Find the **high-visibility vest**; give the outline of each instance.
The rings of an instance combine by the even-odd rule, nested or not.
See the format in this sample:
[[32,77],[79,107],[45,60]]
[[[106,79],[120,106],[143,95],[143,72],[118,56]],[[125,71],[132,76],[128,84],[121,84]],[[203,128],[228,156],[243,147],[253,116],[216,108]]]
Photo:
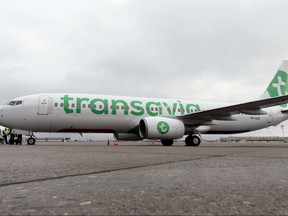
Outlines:
[[9,132],[6,130],[3,131],[3,136],[7,136]]

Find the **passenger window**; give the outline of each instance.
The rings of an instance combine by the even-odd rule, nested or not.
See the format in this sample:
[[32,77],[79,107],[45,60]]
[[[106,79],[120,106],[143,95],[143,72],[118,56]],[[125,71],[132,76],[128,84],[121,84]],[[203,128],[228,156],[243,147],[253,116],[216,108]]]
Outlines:
[[63,107],[65,105],[62,103],[61,102],[60,107]]
[[121,109],[124,110],[124,106],[121,106]]
[[54,106],[57,107],[58,107],[58,103],[55,103]]
[[73,109],[75,106],[75,104],[73,102],[72,105]]
[[82,104],[82,107],[85,108],[86,108],[86,104]]
[[99,109],[102,109],[102,105],[99,105]]

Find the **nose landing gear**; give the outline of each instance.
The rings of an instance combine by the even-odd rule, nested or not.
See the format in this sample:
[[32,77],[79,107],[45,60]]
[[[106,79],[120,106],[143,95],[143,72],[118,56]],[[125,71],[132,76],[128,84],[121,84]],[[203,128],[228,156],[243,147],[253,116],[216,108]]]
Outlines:
[[36,140],[33,136],[29,136],[31,137],[27,139],[27,145],[35,145],[36,141]]

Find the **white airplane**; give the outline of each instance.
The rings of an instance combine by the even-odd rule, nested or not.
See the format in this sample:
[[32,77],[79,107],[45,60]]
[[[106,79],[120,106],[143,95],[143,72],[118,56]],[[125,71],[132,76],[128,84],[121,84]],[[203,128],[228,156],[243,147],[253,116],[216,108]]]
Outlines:
[[288,60],[283,62],[270,84],[262,96],[257,100],[238,104],[203,102],[182,100],[174,100],[150,98],[127,97],[84,94],[70,94],[66,93],[58,94],[40,94],[21,97],[12,100],[8,103],[0,106],[0,124],[6,127],[26,131],[31,135],[27,141],[30,145],[36,143],[32,132],[57,132],[98,133],[113,133],[118,140],[140,140],[145,139],[156,140],[160,140],[164,146],[172,146],[173,140],[181,138],[185,135],[188,135],[185,140],[186,145],[191,146],[198,146],[201,141],[201,134],[229,134],[247,132],[256,130],[276,125],[288,119],[288,111],[287,107],[288,97],[287,93],[288,89],[287,75],[288,69]]

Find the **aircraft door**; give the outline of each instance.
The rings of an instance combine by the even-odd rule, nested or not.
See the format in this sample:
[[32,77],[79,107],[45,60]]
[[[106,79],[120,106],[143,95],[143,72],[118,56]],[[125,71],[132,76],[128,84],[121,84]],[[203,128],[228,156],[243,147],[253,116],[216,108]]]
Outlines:
[[40,115],[47,115],[49,114],[48,110],[49,106],[49,96],[47,95],[43,95],[39,97],[38,113]]

